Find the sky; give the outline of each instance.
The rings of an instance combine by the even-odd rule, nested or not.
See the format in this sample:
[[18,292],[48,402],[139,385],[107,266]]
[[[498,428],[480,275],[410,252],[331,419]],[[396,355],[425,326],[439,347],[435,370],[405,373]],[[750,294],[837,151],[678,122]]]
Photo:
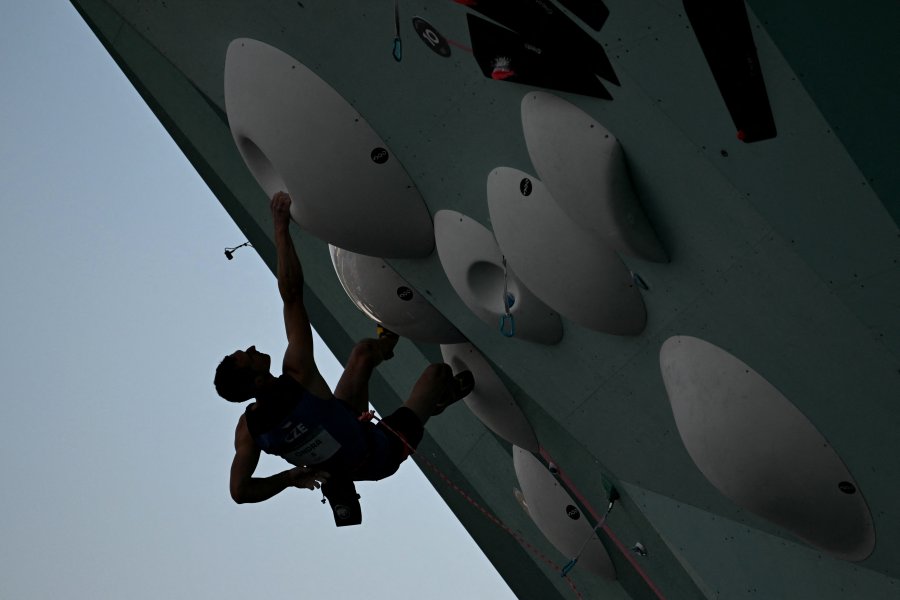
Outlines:
[[[260,505],[235,505],[226,491],[236,422],[243,408],[217,398],[210,381],[222,355],[251,344],[278,357],[286,346],[275,279],[252,249],[243,248],[228,262],[222,251],[246,240],[70,4],[61,0],[0,3],[0,330],[0,379],[3,383],[0,435],[0,599],[126,599],[249,598],[263,590],[266,596],[336,598],[513,598],[512,593],[411,460],[387,481],[360,485],[365,524],[337,530],[319,492],[292,489]],[[327,380],[334,386],[342,368],[320,343],[316,357]],[[285,469],[287,464],[265,455],[257,473],[266,475]]]

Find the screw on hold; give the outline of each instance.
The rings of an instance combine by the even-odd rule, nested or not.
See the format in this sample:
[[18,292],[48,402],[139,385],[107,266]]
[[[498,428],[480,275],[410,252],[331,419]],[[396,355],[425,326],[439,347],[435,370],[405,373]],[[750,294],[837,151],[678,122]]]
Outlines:
[[648,555],[647,551],[643,544],[639,542],[636,542],[631,549],[634,553],[639,555],[643,557]]
[[531,180],[527,178],[523,178],[520,182],[520,193],[524,196],[528,196],[531,194],[533,187]]
[[376,147],[371,151],[370,156],[373,162],[377,164],[384,164],[389,159],[389,155],[388,151],[384,148],[380,147]]

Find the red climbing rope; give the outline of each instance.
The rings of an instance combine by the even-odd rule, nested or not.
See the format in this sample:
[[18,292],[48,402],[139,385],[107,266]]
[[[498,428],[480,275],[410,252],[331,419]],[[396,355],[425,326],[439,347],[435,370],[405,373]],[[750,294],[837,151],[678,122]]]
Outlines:
[[[418,455],[422,462],[452,489],[459,494],[489,520],[512,537],[527,551],[558,573],[562,573],[562,568],[516,531],[512,529],[496,516],[485,508],[454,482],[438,467],[422,454],[416,453],[416,449],[411,446],[403,436],[374,414],[374,411],[369,411],[358,417],[362,421],[370,421],[374,418],[386,429],[398,438],[404,445],[410,455],[414,454]],[[583,596],[576,587],[574,581],[566,574],[562,575],[578,600],[583,600]]]

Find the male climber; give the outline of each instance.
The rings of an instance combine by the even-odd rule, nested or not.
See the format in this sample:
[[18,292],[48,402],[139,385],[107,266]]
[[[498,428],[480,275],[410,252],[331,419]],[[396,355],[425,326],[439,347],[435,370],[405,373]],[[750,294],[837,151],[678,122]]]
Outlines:
[[[404,405],[376,426],[358,418],[368,410],[368,383],[375,366],[392,357],[399,336],[379,326],[377,339],[361,340],[354,348],[333,394],[314,363],[311,327],[303,301],[303,273],[289,232],[291,199],[285,192],[277,192],[271,202],[277,257],[277,280],[284,307],[284,320],[288,342],[280,378],[270,374],[270,357],[252,346],[226,356],[217,368],[214,383],[219,395],[234,403],[255,398],[238,421],[235,436],[235,452],[230,475],[230,494],[237,503],[262,502],[290,487],[313,489],[321,487],[330,500],[328,488],[348,490],[356,497],[352,481],[378,480],[393,474],[422,438],[424,422],[470,392],[474,384],[470,371],[454,376],[448,364],[432,364],[424,370]],[[253,477],[261,451],[281,456],[296,467],[266,478]],[[338,511],[332,501],[338,525]]]

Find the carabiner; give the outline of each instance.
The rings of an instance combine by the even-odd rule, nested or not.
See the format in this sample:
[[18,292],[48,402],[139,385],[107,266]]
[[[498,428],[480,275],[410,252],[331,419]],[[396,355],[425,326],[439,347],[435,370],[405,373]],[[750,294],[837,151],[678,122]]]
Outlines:
[[[510,338],[515,335],[515,323],[514,316],[508,312],[500,316],[499,324],[499,328],[502,335]],[[507,320],[509,323],[509,331],[507,332],[506,328],[506,324]]]

